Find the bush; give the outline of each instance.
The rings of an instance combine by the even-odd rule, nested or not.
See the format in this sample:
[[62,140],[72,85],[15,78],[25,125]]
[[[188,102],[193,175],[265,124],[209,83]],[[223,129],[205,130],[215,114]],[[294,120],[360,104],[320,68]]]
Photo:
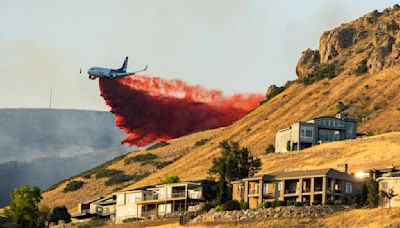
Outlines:
[[124,219],[123,222],[123,223],[127,223],[132,222],[140,221],[143,219],[141,218],[126,218],[128,219]]
[[194,146],[197,147],[201,146],[207,143],[211,138],[206,138],[202,139],[198,141],[197,140]]
[[160,142],[148,147],[146,150],[152,150],[163,147],[171,144],[165,141],[161,141],[163,142]]
[[180,180],[179,176],[175,175],[169,175],[171,176],[167,176],[161,179],[160,180],[158,184],[161,185],[163,184],[176,183],[180,182]]
[[305,205],[301,202],[295,202],[295,204],[293,205],[298,206],[303,206]]
[[64,206],[59,206],[54,208],[51,215],[50,216],[49,222],[59,223],[57,222],[60,220],[64,220],[66,224],[67,223],[71,222],[71,216],[68,212],[67,208]]
[[215,207],[215,211],[219,212],[220,211],[224,211],[225,210],[223,205],[219,205]]
[[249,203],[247,202],[241,201],[240,204],[240,209],[243,210],[249,209]]
[[127,158],[124,160],[124,164],[127,165],[134,162],[147,162],[156,159],[157,157],[156,155],[149,153],[145,153],[147,154],[141,154],[131,157]]
[[308,85],[326,78],[332,79],[332,78],[336,77],[339,72],[339,68],[337,67],[335,63],[330,63],[328,64],[324,64],[318,67],[318,69],[313,73],[302,79],[299,79],[299,82],[304,83],[302,84]]
[[271,203],[271,207],[273,208],[277,207],[286,206],[286,203],[284,201],[278,200],[273,201]]
[[105,177],[109,177],[117,175],[122,173],[124,172],[120,170],[110,169],[102,169],[104,170],[100,170],[96,175],[96,179],[97,179]]
[[271,202],[264,202],[263,204],[263,208],[270,208],[271,206]]
[[133,176],[124,174],[125,173],[119,173],[109,178],[105,183],[106,187],[107,186],[117,185],[124,182],[129,181],[133,179]]
[[223,207],[225,211],[239,210],[241,209],[240,204],[238,201],[234,200],[229,200],[223,204]]
[[265,150],[265,154],[275,153],[273,152],[275,152],[275,148],[273,144],[268,144],[268,145]]
[[357,75],[361,75],[367,73],[368,73],[367,59],[362,60],[361,62],[359,62],[355,71],[356,76]]
[[63,190],[64,193],[78,190],[79,189],[83,186],[85,182],[81,181],[73,181],[69,183],[68,183],[64,189]]

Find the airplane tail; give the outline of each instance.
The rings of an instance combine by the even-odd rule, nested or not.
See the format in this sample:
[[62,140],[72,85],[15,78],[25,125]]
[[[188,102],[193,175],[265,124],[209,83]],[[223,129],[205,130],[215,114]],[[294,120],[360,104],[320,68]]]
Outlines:
[[126,72],[128,63],[128,57],[126,57],[122,66],[119,70],[121,71]]

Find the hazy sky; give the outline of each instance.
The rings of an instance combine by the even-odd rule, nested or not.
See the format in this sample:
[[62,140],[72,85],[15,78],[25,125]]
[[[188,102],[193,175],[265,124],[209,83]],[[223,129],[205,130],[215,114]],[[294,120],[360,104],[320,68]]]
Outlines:
[[378,0],[310,0],[306,1],[280,0],[273,1],[261,0],[139,0],[124,1],[74,0],[65,1],[55,0],[0,0],[0,108],[23,107],[48,107],[50,88],[53,87],[53,107],[62,108],[108,110],[99,94],[98,82],[89,80],[86,74],[79,75],[80,67],[85,72],[90,66],[101,66],[119,68],[125,56],[130,56],[129,70],[139,69],[149,64],[148,74],[162,77],[168,79],[179,78],[193,84],[200,84],[208,88],[219,89],[229,94],[237,92],[257,92],[264,93],[269,84],[282,84],[288,80],[295,79],[295,65],[303,50],[309,47],[314,49],[318,48],[319,37],[325,31],[357,18],[374,9],[380,10],[392,6],[400,1]]

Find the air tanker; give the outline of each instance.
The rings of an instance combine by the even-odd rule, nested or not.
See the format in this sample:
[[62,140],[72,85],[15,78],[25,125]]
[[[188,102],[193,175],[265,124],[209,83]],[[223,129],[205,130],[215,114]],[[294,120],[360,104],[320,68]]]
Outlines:
[[[87,73],[89,74],[89,79],[94,80],[97,78],[102,78],[115,79],[122,78],[127,76],[134,75],[137,73],[142,72],[147,70],[148,64],[144,69],[137,71],[131,72],[127,72],[128,58],[129,57],[126,57],[121,68],[117,69],[113,69],[100,67],[90,67]],[[80,72],[81,74],[81,69]]]

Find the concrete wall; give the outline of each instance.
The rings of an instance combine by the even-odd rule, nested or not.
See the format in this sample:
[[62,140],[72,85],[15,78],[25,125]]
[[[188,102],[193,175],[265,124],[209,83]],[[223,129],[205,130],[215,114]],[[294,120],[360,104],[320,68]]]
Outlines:
[[379,181],[379,189],[388,193],[389,191],[389,189],[393,189],[393,192],[396,196],[395,195],[389,203],[389,199],[385,198],[384,197],[381,201],[381,206],[387,208],[391,206],[392,207],[400,207],[400,178],[387,178],[389,179],[384,179]]
[[[134,193],[121,193],[117,194],[117,202],[115,210],[116,210],[116,220],[122,220],[129,217],[141,217],[142,215],[142,205],[137,205],[136,202],[136,198],[139,198],[143,196],[143,192],[138,192]],[[124,198],[124,200],[121,199]]]
[[291,134],[292,130],[290,128],[283,130],[279,131],[276,135],[275,142],[275,152],[288,152],[287,147],[287,141],[290,141],[291,139]]

